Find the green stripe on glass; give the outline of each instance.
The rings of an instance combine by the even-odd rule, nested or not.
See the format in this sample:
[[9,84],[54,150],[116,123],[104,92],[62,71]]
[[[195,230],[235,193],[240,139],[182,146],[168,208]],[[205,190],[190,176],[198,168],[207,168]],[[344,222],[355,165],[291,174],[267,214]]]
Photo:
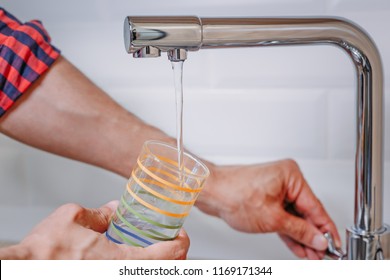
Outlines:
[[173,238],[161,233],[151,229],[152,230],[147,230],[150,232],[156,235],[163,237],[167,239],[171,239],[169,240],[173,239]]
[[147,222],[151,224],[162,228],[171,229],[177,229],[181,228],[181,225],[167,225],[159,223],[148,218],[139,213],[128,205],[123,196],[121,198],[121,202],[123,206],[133,214],[142,220]]
[[[112,224],[111,226],[111,230],[112,228],[116,234],[126,243],[133,246],[138,247],[144,247],[135,242],[131,240],[124,236],[122,232],[121,232]],[[112,221],[111,221],[111,223],[114,223]]]
[[130,229],[133,230],[141,235],[148,237],[152,239],[158,240],[161,241],[171,240],[173,238],[163,238],[150,234],[149,234],[144,231],[139,229],[133,225],[128,222],[119,212],[117,208],[116,214],[119,219]]

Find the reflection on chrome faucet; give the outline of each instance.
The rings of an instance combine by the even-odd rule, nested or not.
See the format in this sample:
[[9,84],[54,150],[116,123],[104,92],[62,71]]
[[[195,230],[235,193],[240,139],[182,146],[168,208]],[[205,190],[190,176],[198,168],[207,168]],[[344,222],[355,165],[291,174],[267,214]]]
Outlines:
[[337,46],[344,50],[351,58],[356,68],[357,76],[357,133],[355,167],[355,200],[354,225],[347,229],[347,259],[390,259],[390,227],[383,223],[383,160],[382,156],[383,140],[383,74],[381,61],[379,53],[374,43],[365,32],[354,24],[344,19],[334,18],[203,18],[182,16],[172,17],[134,17],[130,16],[125,19],[124,28],[125,47],[127,51],[137,58],[148,57],[158,57],[163,52],[167,52],[170,60],[185,60],[187,51],[196,51],[200,49],[206,49],[287,45],[328,44]]

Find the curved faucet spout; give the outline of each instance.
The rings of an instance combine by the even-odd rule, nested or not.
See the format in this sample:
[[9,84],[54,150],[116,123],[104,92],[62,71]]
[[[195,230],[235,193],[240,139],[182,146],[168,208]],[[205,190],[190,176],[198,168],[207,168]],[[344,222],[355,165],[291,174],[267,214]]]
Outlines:
[[271,46],[284,45],[329,44],[339,46],[350,56],[356,68],[357,78],[357,131],[355,169],[355,200],[354,225],[348,230],[347,255],[349,259],[374,259],[378,254],[378,250],[382,250],[385,258],[390,258],[390,248],[378,248],[378,244],[390,244],[390,228],[383,223],[383,160],[382,156],[383,142],[383,73],[380,55],[375,45],[368,35],[360,28],[347,20],[338,18],[209,18],[187,17],[129,17],[125,19],[125,33],[126,50],[130,53],[136,53],[147,46],[170,52],[177,49],[192,51],[203,49]]

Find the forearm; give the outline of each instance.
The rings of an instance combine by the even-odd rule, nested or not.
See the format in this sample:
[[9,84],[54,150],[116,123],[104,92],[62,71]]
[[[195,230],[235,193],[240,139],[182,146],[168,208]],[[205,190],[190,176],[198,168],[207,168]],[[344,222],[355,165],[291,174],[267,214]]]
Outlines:
[[39,79],[21,98],[8,113],[0,119],[0,131],[9,136],[28,145],[56,154],[101,167],[123,176],[128,177],[138,154],[144,141],[148,139],[161,140],[174,143],[174,140],[161,131],[146,124],[120,106],[86,77],[64,58],[60,57],[48,72]]
[[[46,74],[42,76],[0,120],[0,132],[28,145],[62,156],[101,167],[128,178],[141,148],[142,144],[147,140],[161,140],[176,145],[176,140],[170,137],[158,129],[145,123],[119,105],[64,58],[60,57]],[[213,209],[207,207],[213,199],[214,165],[206,162],[211,172],[210,177],[198,201],[198,206],[210,214],[217,215]]]

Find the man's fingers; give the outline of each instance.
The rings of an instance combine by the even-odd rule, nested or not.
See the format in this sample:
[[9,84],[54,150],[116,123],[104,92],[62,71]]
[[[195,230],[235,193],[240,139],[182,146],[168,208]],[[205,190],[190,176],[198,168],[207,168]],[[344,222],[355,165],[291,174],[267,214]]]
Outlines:
[[112,201],[100,207],[95,209],[81,208],[76,215],[75,221],[84,227],[94,230],[94,231],[102,233],[106,231],[109,225],[111,218],[115,211],[118,205],[118,201]]
[[327,232],[331,232],[334,239],[337,247],[341,247],[341,240],[338,232],[336,226],[328,214],[323,206],[320,202],[314,195],[307,187],[302,193],[300,197],[298,197],[295,203],[297,209],[299,213],[303,215],[305,219],[315,226],[323,233]]
[[295,176],[290,176],[287,182],[287,201],[294,205],[294,210],[295,210],[308,221],[309,221],[323,233],[327,232],[331,232],[335,240],[336,246],[339,247],[341,246],[341,240],[336,227],[334,223],[330,217],[320,201],[315,195],[307,183],[300,171],[298,166],[292,169],[295,174],[300,174]]
[[[190,243],[188,236],[182,228],[178,236],[174,240],[161,242],[155,244],[145,248],[137,248],[138,250],[137,254],[137,258],[142,259],[170,260],[177,260],[186,259],[186,258]],[[132,254],[134,257],[134,250]]]
[[290,237],[300,243],[316,250],[321,251],[326,250],[327,246],[327,240],[319,230],[314,226],[310,223],[299,217],[294,216],[289,213],[285,212],[283,219],[281,219],[283,222],[281,226],[280,233],[284,234]]
[[300,258],[307,258],[306,253],[304,248],[303,245],[300,244],[294,240],[287,236],[283,234],[279,234],[279,236],[282,240],[295,255]]

